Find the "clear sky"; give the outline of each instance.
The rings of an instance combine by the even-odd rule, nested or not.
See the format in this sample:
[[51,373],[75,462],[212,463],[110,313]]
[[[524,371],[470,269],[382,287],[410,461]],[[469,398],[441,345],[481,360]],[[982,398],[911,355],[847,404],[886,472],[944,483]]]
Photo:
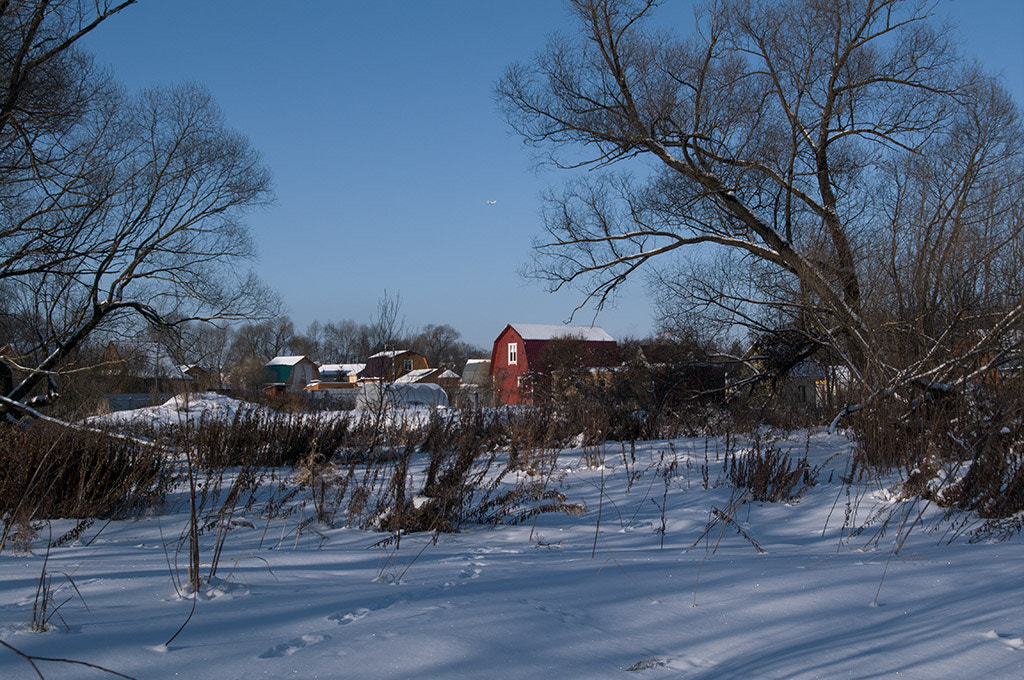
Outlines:
[[[251,215],[250,224],[263,253],[258,267],[264,279],[282,295],[299,331],[312,321],[371,320],[383,291],[400,295],[407,327],[446,323],[461,331],[465,340],[488,348],[506,323],[562,323],[580,300],[577,293],[549,294],[517,273],[529,261],[531,241],[540,232],[540,191],[563,181],[560,171],[535,168],[529,150],[509,132],[492,99],[492,86],[510,62],[530,59],[553,29],[568,27],[568,15],[557,0],[379,0],[358,2],[342,0],[141,0],[92,34],[85,45],[131,89],[194,80],[208,86],[232,127],[246,134],[274,173],[276,201],[269,209]],[[978,57],[989,71],[1003,73],[1019,104],[1024,102],[1024,0],[939,0],[938,9],[959,23],[967,52]],[[617,338],[651,333],[651,310],[639,280],[595,320]],[[692,24],[692,1],[669,0],[658,15],[686,33]],[[575,323],[591,323],[593,311],[578,313]]]

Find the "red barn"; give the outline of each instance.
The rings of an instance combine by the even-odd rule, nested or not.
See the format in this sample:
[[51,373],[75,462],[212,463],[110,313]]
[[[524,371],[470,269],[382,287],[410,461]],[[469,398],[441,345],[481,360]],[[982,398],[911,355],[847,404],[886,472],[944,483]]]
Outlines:
[[544,369],[545,349],[555,340],[576,341],[579,350],[575,355],[580,367],[602,367],[617,364],[617,343],[604,329],[594,326],[573,326],[526,324],[509,324],[499,335],[493,345],[491,360],[491,371],[497,402],[501,404],[530,404],[534,400],[530,382],[531,377]]

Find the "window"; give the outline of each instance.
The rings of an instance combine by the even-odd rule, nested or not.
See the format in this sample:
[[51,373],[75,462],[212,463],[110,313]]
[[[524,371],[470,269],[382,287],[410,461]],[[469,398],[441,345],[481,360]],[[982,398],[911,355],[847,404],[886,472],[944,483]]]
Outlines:
[[406,373],[413,370],[413,359],[405,359],[403,362],[403,369]]
[[508,364],[511,365],[517,364],[517,343],[508,343]]

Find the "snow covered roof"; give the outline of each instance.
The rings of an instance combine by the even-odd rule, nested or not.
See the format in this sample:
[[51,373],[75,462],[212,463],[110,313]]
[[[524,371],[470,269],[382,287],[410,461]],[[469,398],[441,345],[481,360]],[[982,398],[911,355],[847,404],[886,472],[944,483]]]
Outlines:
[[790,369],[788,375],[795,377],[804,377],[825,378],[826,372],[819,362],[809,359],[805,359]]
[[408,352],[410,350],[402,349],[397,350],[390,350],[379,352],[370,356],[371,359],[376,358],[394,357],[401,354]]
[[525,340],[549,340],[559,338],[576,338],[586,341],[595,341],[614,342],[613,338],[603,328],[595,326],[579,326],[532,324],[523,324],[515,323],[509,325]]
[[293,366],[307,358],[303,355],[299,355],[295,356],[279,356],[275,357],[268,362],[265,366],[273,366],[278,365]]
[[324,364],[319,367],[320,374],[331,374],[350,375],[357,374],[365,368],[366,363],[347,363],[345,364]]
[[459,375],[450,370],[443,370],[439,368],[426,368],[413,370],[396,379],[394,383],[416,383],[422,379],[429,377],[435,379],[452,379],[459,380]]
[[420,379],[437,370],[438,369],[427,368],[425,369],[418,369],[410,371],[395,380],[396,383],[415,383]]

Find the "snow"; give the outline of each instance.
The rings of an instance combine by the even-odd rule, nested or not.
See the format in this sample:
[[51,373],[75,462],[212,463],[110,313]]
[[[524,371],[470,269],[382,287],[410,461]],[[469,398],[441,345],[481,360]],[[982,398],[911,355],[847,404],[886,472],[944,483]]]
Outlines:
[[370,356],[370,359],[377,358],[392,358],[410,351],[403,349],[397,350],[387,350],[379,352]]
[[395,380],[396,383],[414,383],[418,380],[436,371],[438,369],[429,368],[424,369],[416,369],[406,373]]
[[[936,513],[915,502],[894,502],[890,479],[850,491],[840,482],[851,446],[845,435],[799,432],[777,445],[821,468],[817,483],[793,503],[740,503],[720,472],[723,440],[700,438],[638,443],[634,453],[619,443],[561,452],[552,476],[569,501],[587,506],[584,515],[546,514],[522,525],[470,526],[456,534],[402,536],[399,547],[381,543],[389,534],[348,528],[343,520],[301,533],[296,530],[312,509],[268,520],[251,513],[228,534],[217,577],[195,597],[195,614],[176,639],[164,645],[188,616],[194,599],[174,590],[187,558],[174,545],[187,526],[187,495],[179,492],[156,516],[91,525],[75,542],[52,547],[47,567],[66,622],[43,634],[26,632],[45,549],[45,529],[30,555],[0,552],[0,639],[29,654],[83,660],[139,678],[544,678],[794,678],[1024,678],[1024,546],[1019,536],[1005,542],[969,542],[936,520]],[[25,661],[0,647],[0,678],[37,678]],[[108,677],[84,667],[42,663],[47,679]],[[900,518],[925,514],[898,554],[892,551]],[[714,509],[731,513],[733,523],[708,524]],[[208,407],[238,408],[237,404],[204,395]],[[206,535],[201,559],[208,571],[213,537]],[[417,453],[412,481],[420,483],[425,458]],[[56,520],[52,536],[64,534],[74,523]],[[138,417],[164,418],[150,409]],[[700,473],[707,460],[708,489]],[[270,488],[290,472],[280,471]],[[674,459],[675,474],[664,474]]]
[[559,338],[575,338],[587,341],[597,341],[614,342],[614,340],[603,328],[595,326],[574,326],[560,325],[526,324],[515,323],[510,325],[520,336],[524,340],[549,340]]
[[232,420],[238,412],[269,412],[266,408],[252,403],[239,400],[213,392],[177,394],[161,405],[132,410],[118,411],[113,413],[87,418],[84,422],[91,425],[147,423],[160,427],[173,427],[185,423],[196,426],[203,420]]
[[436,379],[459,379],[459,375],[450,370],[442,370],[438,368],[428,368],[424,369],[416,369],[408,372],[396,379],[394,383],[415,383],[424,378],[431,375]]
[[283,365],[292,367],[307,357],[300,355],[293,355],[291,356],[279,356],[275,357],[268,362],[265,366]]
[[324,364],[319,367],[320,374],[356,375],[366,367],[366,363],[349,363],[345,364]]

